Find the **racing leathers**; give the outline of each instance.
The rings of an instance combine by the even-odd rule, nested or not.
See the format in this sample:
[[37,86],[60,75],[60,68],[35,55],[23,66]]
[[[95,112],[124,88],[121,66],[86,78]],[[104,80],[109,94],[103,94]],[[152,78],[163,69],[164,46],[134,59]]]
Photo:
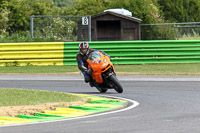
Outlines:
[[[79,71],[80,69],[83,75],[84,75],[85,80],[86,84],[88,81],[89,83],[91,79],[90,75],[91,71],[88,69],[88,65],[87,60],[91,52],[92,54],[92,52],[96,50],[94,49],[89,49],[89,53],[87,55],[83,55],[79,53],[81,52],[78,52],[76,58],[78,65]],[[104,55],[107,55],[108,56],[105,52],[98,50],[100,52]]]

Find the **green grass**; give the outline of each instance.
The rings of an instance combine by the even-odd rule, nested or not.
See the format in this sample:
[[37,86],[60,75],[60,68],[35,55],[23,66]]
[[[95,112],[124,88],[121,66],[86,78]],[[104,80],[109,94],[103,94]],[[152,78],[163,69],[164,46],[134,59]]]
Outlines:
[[179,37],[179,40],[200,40],[200,36],[198,32],[197,34],[193,29],[192,32],[193,33],[189,33],[182,35],[184,36]]
[[51,73],[56,74],[64,74],[70,72],[77,72],[79,71],[77,66],[22,66],[18,67],[14,66],[9,66],[7,67],[0,67],[0,72],[1,74],[10,73],[26,74],[28,73],[32,74],[36,74],[40,73],[45,74]]
[[117,72],[129,72],[130,74],[143,75],[200,75],[200,63],[195,63],[197,64],[160,64],[138,65],[115,65],[115,68]]
[[73,95],[68,93],[56,92],[46,91],[34,90],[16,89],[4,89],[0,88],[0,106],[14,106],[31,105],[38,105],[48,103],[68,102],[83,101],[83,98],[78,96]]
[[200,40],[200,37],[182,37],[180,38],[178,39],[180,40]]
[[[125,74],[144,75],[200,75],[200,63],[197,63],[193,64],[158,64],[138,65],[114,65],[116,72],[120,74]],[[76,72],[78,73],[79,71],[77,66],[24,66],[18,67],[14,66],[11,66],[7,67],[0,67],[0,74],[70,74],[70,72]]]

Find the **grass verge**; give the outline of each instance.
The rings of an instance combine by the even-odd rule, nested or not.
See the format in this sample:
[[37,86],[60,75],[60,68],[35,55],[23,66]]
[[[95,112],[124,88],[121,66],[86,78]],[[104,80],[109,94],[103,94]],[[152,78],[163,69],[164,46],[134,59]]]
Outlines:
[[38,90],[34,90],[16,89],[7,89],[0,88],[0,107],[3,106],[16,106],[33,105],[39,105],[49,103],[53,103],[70,102],[74,102],[83,101],[86,99],[82,97],[81,97],[66,93],[58,92],[44,91]]
[[[118,74],[124,74],[129,75],[127,74],[136,75],[200,75],[200,63],[196,63],[192,64],[158,64],[138,65],[114,65],[115,69]],[[18,67],[14,66],[10,66],[8,67],[0,67],[0,74],[45,74],[74,74],[79,73],[78,67],[76,66],[24,66]]]
[[21,67],[13,66],[9,66],[7,67],[0,67],[1,68],[0,71],[1,74],[10,73],[26,74],[27,73],[36,74],[40,73],[45,74],[51,73],[56,74],[65,74],[69,72],[77,72],[79,71],[77,66],[19,66]]
[[200,63],[195,63],[197,64],[157,64],[139,65],[116,65],[115,68],[117,72],[126,73],[124,74],[139,75],[200,75]]

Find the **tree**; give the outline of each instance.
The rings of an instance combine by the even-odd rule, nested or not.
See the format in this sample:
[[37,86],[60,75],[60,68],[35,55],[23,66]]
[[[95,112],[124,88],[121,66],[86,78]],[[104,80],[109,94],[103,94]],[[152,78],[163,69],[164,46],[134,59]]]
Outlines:
[[156,3],[151,0],[112,0],[112,2],[110,6],[110,8],[124,8],[132,12],[134,18],[135,17],[142,19],[142,23],[148,23],[146,24],[154,23],[163,22],[163,19],[160,13],[159,8],[153,3]]
[[57,8],[55,4],[54,6],[53,0],[44,0],[46,1],[40,0],[31,0],[33,1],[27,0],[9,0],[9,3],[4,5],[3,9],[4,8],[8,9],[10,11],[8,24],[9,26],[9,31],[11,32],[15,32],[19,30],[24,31],[29,30],[30,28],[30,16],[33,15],[51,15],[55,12],[54,8]]
[[109,6],[111,2],[110,1],[112,0],[77,0],[75,7],[76,11],[76,15],[94,15],[100,12],[101,12],[109,7]]
[[10,11],[9,10],[5,8],[6,9],[1,9],[0,14],[0,38],[5,36],[9,33],[6,32],[7,26],[8,28],[8,24],[9,18],[8,18]]
[[172,22],[196,22],[200,21],[200,13],[199,15],[200,9],[200,1],[198,0],[158,0],[158,4],[161,6],[161,9],[164,14],[165,20],[170,20]]
[[76,3],[76,0],[53,0],[54,3],[57,4],[58,7],[74,7]]

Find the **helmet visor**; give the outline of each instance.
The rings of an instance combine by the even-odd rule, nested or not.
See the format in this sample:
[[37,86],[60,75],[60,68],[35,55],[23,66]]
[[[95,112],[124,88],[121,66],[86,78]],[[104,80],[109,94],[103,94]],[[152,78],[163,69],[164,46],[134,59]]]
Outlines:
[[82,53],[86,54],[87,52],[87,48],[82,48],[81,51]]

